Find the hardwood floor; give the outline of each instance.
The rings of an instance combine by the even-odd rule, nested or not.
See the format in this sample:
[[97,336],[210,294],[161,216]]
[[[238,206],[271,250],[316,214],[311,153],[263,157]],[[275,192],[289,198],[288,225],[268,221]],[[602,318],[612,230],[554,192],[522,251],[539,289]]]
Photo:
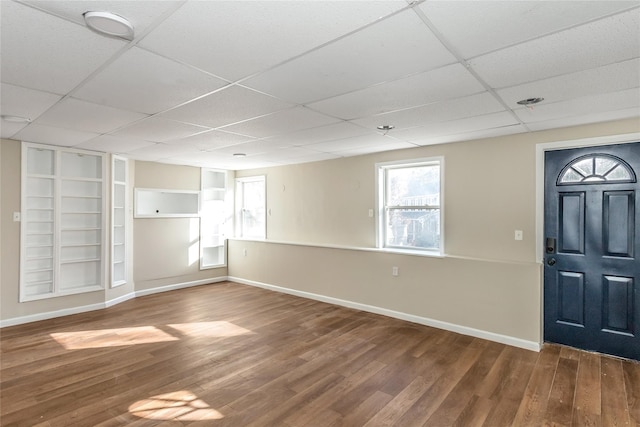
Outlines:
[[537,353],[393,319],[232,283],[222,283],[141,297],[105,310],[1,329],[1,425],[8,426],[370,426],[629,426],[640,424],[640,364],[550,345]]

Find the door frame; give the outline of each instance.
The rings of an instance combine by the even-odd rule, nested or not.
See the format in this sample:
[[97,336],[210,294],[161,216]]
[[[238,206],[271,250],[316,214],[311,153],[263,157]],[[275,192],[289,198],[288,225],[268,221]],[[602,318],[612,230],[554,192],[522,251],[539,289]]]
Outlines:
[[549,142],[536,144],[536,150],[535,154],[536,158],[536,211],[535,215],[536,261],[540,268],[540,326],[540,336],[539,348],[541,349],[544,343],[544,282],[543,265],[544,233],[544,182],[545,152],[565,149],[576,148],[594,147],[608,145],[631,143],[640,141],[640,132],[615,135]]

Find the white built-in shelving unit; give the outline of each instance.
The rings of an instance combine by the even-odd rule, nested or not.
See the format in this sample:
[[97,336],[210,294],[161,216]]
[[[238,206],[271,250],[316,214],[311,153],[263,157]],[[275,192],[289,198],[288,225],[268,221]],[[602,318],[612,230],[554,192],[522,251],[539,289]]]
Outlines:
[[200,268],[202,269],[218,267],[226,265],[226,223],[230,215],[227,208],[227,172],[223,170],[209,169],[203,168],[201,171],[201,193],[200,222]]
[[21,300],[25,301],[101,289],[103,285],[103,265],[104,253],[103,156],[98,154],[25,143],[23,149],[21,252]]
[[111,286],[114,287],[126,284],[127,280],[127,273],[126,262],[128,249],[127,244],[128,183],[128,159],[113,155],[112,160],[112,205],[111,228]]

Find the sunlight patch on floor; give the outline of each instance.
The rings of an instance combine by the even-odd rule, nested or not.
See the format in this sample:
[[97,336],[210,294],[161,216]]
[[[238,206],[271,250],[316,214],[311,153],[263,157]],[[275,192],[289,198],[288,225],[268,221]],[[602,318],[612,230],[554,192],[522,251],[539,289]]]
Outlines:
[[226,321],[213,321],[211,322],[196,322],[180,324],[169,324],[167,326],[176,330],[185,335],[197,338],[202,337],[206,338],[229,337],[250,334],[254,332]]
[[143,326],[139,327],[94,330],[54,333],[49,335],[66,349],[70,350],[132,345],[174,341],[179,339],[153,326]]
[[255,333],[251,331],[227,321],[211,321],[209,322],[196,322],[177,324],[171,324],[164,326],[145,326],[124,328],[51,333],[50,336],[67,350],[72,350],[148,344],[181,340],[184,336],[195,338],[218,338],[233,337]]
[[165,420],[190,421],[223,419],[224,415],[211,407],[192,392],[183,390],[155,396],[136,402],[129,406],[129,412],[133,415],[142,418],[154,420]]

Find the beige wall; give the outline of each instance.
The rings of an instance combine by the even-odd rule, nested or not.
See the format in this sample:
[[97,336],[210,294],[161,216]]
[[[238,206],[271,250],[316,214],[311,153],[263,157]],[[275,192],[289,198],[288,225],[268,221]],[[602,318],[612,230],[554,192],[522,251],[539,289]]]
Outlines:
[[[228,269],[222,268],[200,271],[198,260],[189,259],[190,252],[197,257],[199,248],[198,231],[199,224],[197,219],[133,219],[133,187],[198,190],[200,185],[200,168],[129,161],[129,178],[130,184],[128,225],[132,246],[128,263],[128,283],[112,289],[108,285],[104,290],[88,293],[29,302],[19,303],[19,273],[20,223],[12,220],[12,213],[20,211],[21,153],[21,142],[2,139],[0,147],[0,204],[1,208],[0,229],[0,320],[4,321],[24,317],[41,315],[59,311],[67,312],[84,307],[96,307],[110,301],[129,296],[136,291],[143,291],[159,287],[225,276]],[[106,222],[110,225],[110,209],[106,210]],[[110,182],[110,167],[107,167],[107,181]],[[110,185],[105,196],[110,201]]]
[[[136,291],[175,284],[227,276],[227,267],[204,270],[199,270],[199,218],[134,218],[134,280],[136,284]],[[200,191],[200,168],[138,161],[135,167],[135,187],[180,190]]]
[[2,266],[1,270],[2,278],[0,285],[0,315],[2,320],[84,306],[105,302],[105,291],[100,291],[36,301],[19,303],[20,229],[20,222],[14,222],[12,216],[14,212],[20,212],[21,198],[20,193],[21,171],[21,146],[20,142],[2,139],[0,146],[2,152],[0,170],[2,177],[2,191],[0,196],[2,200],[1,223],[1,236],[2,256],[0,260]]
[[[237,172],[237,176],[266,175],[268,216],[267,236],[273,243],[232,242],[229,251],[230,276],[374,306],[534,342],[541,341],[541,292],[540,265],[536,260],[536,144],[638,132],[640,123],[635,119],[586,126],[410,149],[299,165]],[[375,221],[368,217],[368,209],[375,209],[375,163],[434,156],[443,156],[445,160],[444,220],[446,257],[442,259],[326,248],[309,248],[274,243],[278,241],[311,245],[330,245],[369,248],[375,247]],[[524,238],[521,242],[514,239],[515,229],[523,230]],[[390,268],[400,266],[400,277],[392,278]],[[242,249],[247,249],[248,255],[244,257]]]

